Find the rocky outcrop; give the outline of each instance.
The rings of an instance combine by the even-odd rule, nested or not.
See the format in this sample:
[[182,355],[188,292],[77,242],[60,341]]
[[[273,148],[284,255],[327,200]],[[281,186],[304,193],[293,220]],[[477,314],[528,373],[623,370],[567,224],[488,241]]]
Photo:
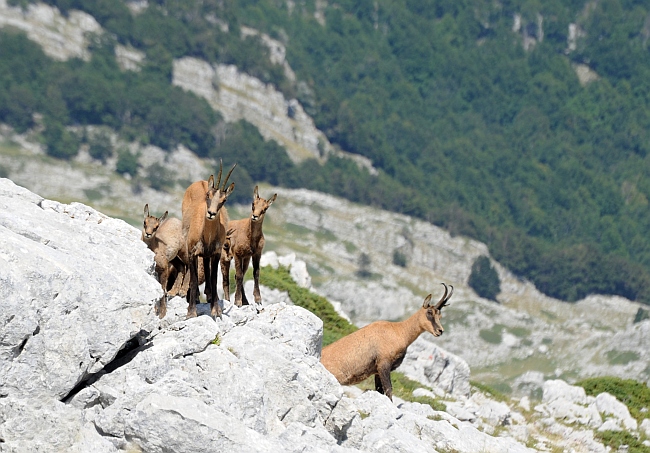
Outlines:
[[226,121],[233,122],[244,119],[256,126],[265,139],[273,139],[286,149],[292,160],[299,161],[309,157],[318,158],[324,157],[319,149],[319,143],[323,150],[330,148],[329,143],[323,134],[315,128],[312,120],[304,111],[296,100],[285,100],[284,96],[271,85],[266,85],[258,79],[240,72],[232,65],[211,64],[205,61],[190,57],[186,57],[174,61],[173,70],[173,84],[192,92],[206,99],[213,108],[221,113]]
[[139,230],[78,203],[67,205],[45,199],[4,179],[0,179],[0,278],[4,292],[0,305],[0,448],[3,452],[50,451],[88,452],[143,451],[149,452],[220,451],[412,451],[434,452],[444,447],[470,453],[479,445],[488,445],[491,451],[529,451],[512,438],[494,438],[443,413],[438,416],[429,406],[412,403],[399,408],[377,392],[345,397],[341,387],[319,362],[323,322],[305,309],[273,301],[274,293],[264,291],[265,308],[259,315],[252,306],[238,308],[224,300],[224,317],[215,321],[207,313],[207,304],[201,304],[200,317],[184,320],[187,304],[181,297],[169,300],[167,317],[159,321],[152,309],[162,292],[152,273],[152,254],[140,240]]
[[[233,65],[214,64],[192,57],[185,57],[173,61],[173,84],[205,98],[212,107],[221,113],[227,122],[234,122],[244,119],[257,127],[263,137],[267,140],[273,140],[286,149],[289,156],[296,163],[308,158],[324,159],[331,154],[350,159],[373,174],[377,172],[370,160],[362,156],[350,154],[334,148],[325,135],[315,127],[313,120],[304,110],[301,104],[295,99],[287,99],[270,84],[265,84],[258,79],[241,72]],[[268,46],[277,50],[272,54],[277,62],[282,55],[278,42],[265,41]],[[254,30],[246,28],[248,35],[255,34]],[[284,62],[285,67],[291,70]]]
[[25,8],[8,6],[7,0],[0,0],[0,27],[12,27],[25,32],[31,40],[37,42],[48,56],[58,60],[66,60],[72,58],[90,59],[90,53],[88,47],[90,34],[102,32],[101,27],[93,17],[81,11],[71,10],[66,18],[56,8],[42,3],[29,3]]

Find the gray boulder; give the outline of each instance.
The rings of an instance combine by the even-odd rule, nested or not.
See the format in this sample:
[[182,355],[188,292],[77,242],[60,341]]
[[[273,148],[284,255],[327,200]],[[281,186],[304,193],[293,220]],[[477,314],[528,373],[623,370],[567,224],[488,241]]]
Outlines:
[[89,207],[76,203],[66,205],[46,200],[16,185],[8,179],[0,179],[0,278],[3,291],[0,308],[0,395],[15,394],[62,399],[78,384],[90,375],[100,372],[138,332],[152,328],[151,308],[162,294],[160,286],[152,276],[152,254],[140,240],[138,230],[119,220],[109,218]]
[[450,395],[468,397],[470,393],[470,369],[468,364],[461,358],[442,349],[429,339],[431,335],[425,332],[414,342],[409,346],[407,353],[398,370],[410,378],[430,387],[439,388]]

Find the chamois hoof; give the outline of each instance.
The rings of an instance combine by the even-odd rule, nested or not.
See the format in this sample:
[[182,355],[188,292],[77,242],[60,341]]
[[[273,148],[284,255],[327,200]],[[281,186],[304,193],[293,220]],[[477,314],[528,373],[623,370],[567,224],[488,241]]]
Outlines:
[[194,318],[197,317],[197,313],[195,309],[194,311],[188,311],[187,316],[186,314],[186,319]]
[[215,309],[214,306],[211,310],[211,314],[212,318],[216,321],[217,318],[222,319],[222,311],[220,307],[217,308],[219,309]]
[[155,304],[154,308],[155,310],[155,314],[161,319],[165,317],[167,312],[166,296],[164,294],[161,299]]

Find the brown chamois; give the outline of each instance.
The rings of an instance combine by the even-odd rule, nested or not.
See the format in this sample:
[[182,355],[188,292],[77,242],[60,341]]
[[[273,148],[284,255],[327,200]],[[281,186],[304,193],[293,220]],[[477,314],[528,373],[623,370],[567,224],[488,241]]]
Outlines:
[[182,217],[183,231],[186,241],[186,249],[190,274],[189,288],[187,292],[188,310],[187,317],[197,317],[196,304],[199,292],[198,267],[199,257],[202,257],[205,279],[205,294],[211,305],[211,315],[221,317],[221,308],[218,303],[216,283],[221,250],[226,237],[226,226],[228,222],[228,215],[224,205],[235,187],[234,183],[227,187],[227,182],[236,164],[231,169],[225,179],[221,188],[219,188],[223,167],[221,162],[216,184],[213,175],[206,181],[198,181],[191,184],[185,192],[182,203]]
[[400,365],[405,357],[408,346],[416,340],[421,333],[428,331],[436,337],[441,336],[444,330],[441,324],[441,311],[453,294],[453,285],[448,295],[448,287],[443,283],[445,290],[444,294],[434,307],[431,303],[431,293],[425,298],[422,308],[404,321],[399,322],[377,321],[366,326],[353,333],[348,335],[322,349],[321,362],[325,368],[333,374],[342,385],[350,385],[358,383],[375,374],[375,387],[378,392],[383,393],[392,400],[392,385],[390,377],[390,373]]
[[221,256],[222,283],[224,294],[224,299],[229,299],[229,278],[230,262],[233,257],[235,262],[236,282],[235,303],[238,307],[249,304],[244,291],[243,280],[252,257],[254,281],[254,299],[257,304],[261,304],[261,296],[259,288],[260,261],[265,242],[262,227],[266,211],[278,196],[274,194],[268,201],[258,195],[258,186],[255,186],[252,207],[252,213],[250,217],[244,219],[229,221],[228,226],[227,238]]
[[[154,253],[155,267],[164,293],[163,297],[156,306],[156,313],[162,318],[166,313],[166,300],[168,295],[175,296],[181,289],[185,272],[185,264],[178,254],[183,255],[184,243],[182,236],[182,221],[175,218],[167,218],[168,211],[158,218],[150,215],[147,203],[144,208],[144,220],[141,238]],[[173,288],[169,285],[171,281],[174,281]]]

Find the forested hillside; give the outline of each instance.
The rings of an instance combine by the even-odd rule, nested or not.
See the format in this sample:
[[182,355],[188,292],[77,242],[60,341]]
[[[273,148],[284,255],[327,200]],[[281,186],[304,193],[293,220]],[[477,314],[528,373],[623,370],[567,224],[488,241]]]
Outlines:
[[[502,1],[458,0],[293,1],[149,0],[148,7],[134,15],[122,1],[47,0],[65,12],[73,8],[89,12],[110,34],[96,38],[91,61],[53,62],[22,35],[0,30],[0,120],[22,131],[34,126],[32,113],[43,114],[44,136],[52,155],[69,158],[70,142],[79,139],[65,130],[64,125],[106,124],[127,137],[170,149],[181,142],[201,156],[223,157],[225,163],[239,161],[242,180],[311,188],[415,216],[488,243],[492,256],[549,295],[572,301],[591,293],[617,294],[650,304],[650,213],[648,209],[650,151],[650,7],[641,0]],[[332,143],[347,151],[367,156],[381,172],[373,177],[349,161],[332,158],[323,166],[312,160],[294,166],[275,142],[264,142],[248,123],[238,123],[217,140],[213,132],[220,119],[203,101],[170,85],[172,60],[182,56],[193,56],[213,62],[233,64],[284,92],[286,97],[297,97]],[[284,43],[297,81],[287,80],[281,67],[270,63],[265,46],[255,37],[241,38],[241,25],[257,29]],[[112,50],[115,43],[128,44],[146,53],[146,63],[141,73],[120,72]],[[581,84],[575,66],[588,67],[598,76]]]

